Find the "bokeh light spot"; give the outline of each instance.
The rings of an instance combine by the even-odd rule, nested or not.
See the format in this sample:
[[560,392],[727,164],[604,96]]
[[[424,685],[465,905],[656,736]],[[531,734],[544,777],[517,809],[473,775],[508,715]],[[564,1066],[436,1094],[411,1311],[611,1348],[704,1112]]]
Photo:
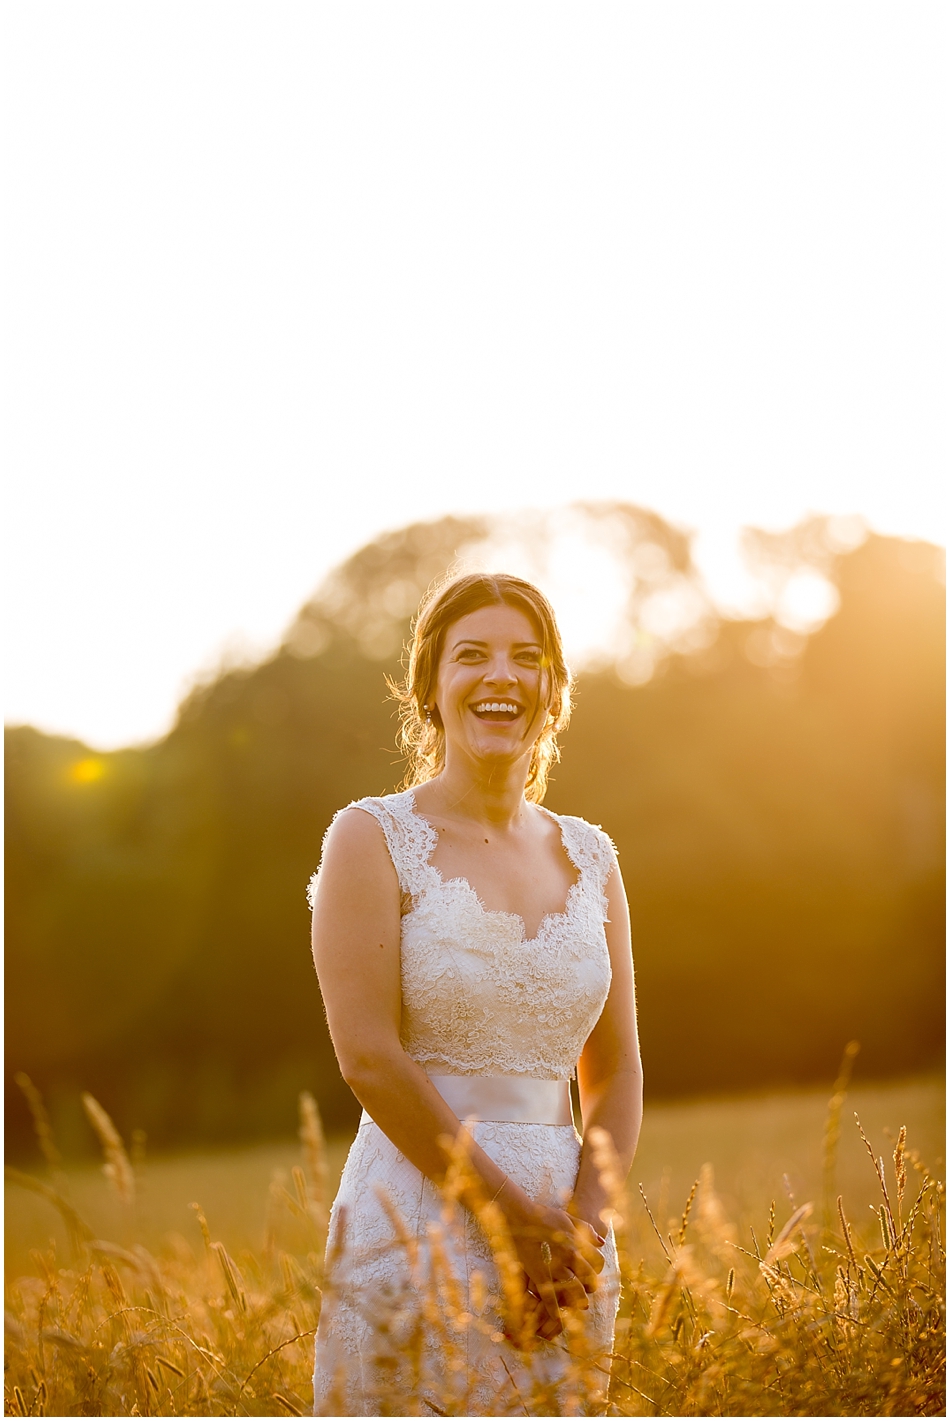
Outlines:
[[79,760],[73,763],[69,768],[68,774],[71,781],[77,784],[88,784],[96,782],[104,776],[106,768],[105,763],[101,758],[91,756]]
[[777,609],[777,620],[786,627],[794,631],[807,634],[816,630],[839,609],[840,596],[833,583],[816,571],[807,568],[793,574],[786,583],[779,598]]

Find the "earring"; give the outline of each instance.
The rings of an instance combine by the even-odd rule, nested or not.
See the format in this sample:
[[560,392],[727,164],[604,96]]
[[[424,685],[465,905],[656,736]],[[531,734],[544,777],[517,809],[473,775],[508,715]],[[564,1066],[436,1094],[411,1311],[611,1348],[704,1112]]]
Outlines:
[[431,716],[429,704],[425,703],[423,705],[423,709],[425,712],[425,719],[427,724],[431,724]]

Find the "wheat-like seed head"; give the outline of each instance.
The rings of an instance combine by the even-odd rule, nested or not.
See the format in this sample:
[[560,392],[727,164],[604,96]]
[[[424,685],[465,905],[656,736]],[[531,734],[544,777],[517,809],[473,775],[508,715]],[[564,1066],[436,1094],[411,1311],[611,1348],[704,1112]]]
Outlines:
[[797,1247],[794,1238],[796,1231],[800,1229],[805,1219],[811,1214],[813,1207],[812,1203],[808,1202],[798,1207],[783,1227],[767,1251],[764,1261],[766,1265],[771,1265],[795,1252]]
[[325,1137],[316,1100],[309,1091],[302,1091],[299,1096],[299,1109],[300,1121],[299,1134],[311,1198],[317,1206],[325,1212],[327,1207],[327,1163]]
[[129,1205],[134,1204],[136,1190],[134,1173],[121,1138],[110,1116],[91,1094],[83,1093],[82,1100],[86,1113],[100,1141],[106,1160],[103,1169],[121,1201]]

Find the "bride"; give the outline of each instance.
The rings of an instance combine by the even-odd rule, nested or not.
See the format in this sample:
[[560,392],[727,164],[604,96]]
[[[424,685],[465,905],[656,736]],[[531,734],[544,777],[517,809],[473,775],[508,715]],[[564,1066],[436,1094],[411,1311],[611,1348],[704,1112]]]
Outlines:
[[[338,813],[326,837],[320,870],[311,882],[314,958],[340,1070],[365,1109],[331,1215],[326,1289],[315,1351],[314,1415],[491,1415],[603,1414],[620,1283],[602,1166],[606,1151],[623,1176],[632,1163],[641,1117],[641,1085],[627,904],[612,844],[600,828],[541,808],[547,774],[570,711],[570,680],[551,606],[537,588],[513,576],[472,574],[457,578],[427,597],[416,620],[406,682],[398,691],[411,788],[395,795],[363,799]],[[500,1218],[527,1310],[511,1316],[511,1278],[488,1240],[485,1219]],[[569,1087],[576,1067],[584,1138],[574,1128]]]

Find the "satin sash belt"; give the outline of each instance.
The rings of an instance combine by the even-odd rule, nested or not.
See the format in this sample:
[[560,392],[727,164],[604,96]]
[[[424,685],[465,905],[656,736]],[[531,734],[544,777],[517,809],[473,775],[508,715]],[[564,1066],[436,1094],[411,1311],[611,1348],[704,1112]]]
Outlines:
[[463,1076],[431,1074],[429,1078],[442,1097],[460,1119],[570,1126],[574,1125],[569,1082],[534,1079],[522,1076]]

